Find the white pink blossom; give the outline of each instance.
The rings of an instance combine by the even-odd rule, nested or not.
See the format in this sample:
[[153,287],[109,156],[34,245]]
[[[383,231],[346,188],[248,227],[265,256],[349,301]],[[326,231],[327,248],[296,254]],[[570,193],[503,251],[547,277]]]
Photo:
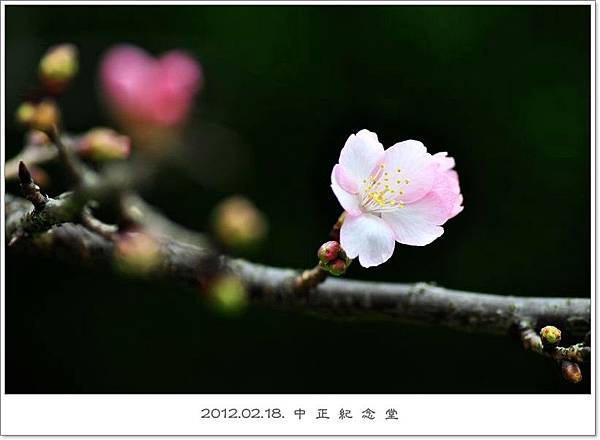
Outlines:
[[334,166],[331,177],[332,189],[346,213],[340,232],[340,243],[349,258],[358,258],[363,268],[381,264],[390,258],[395,248],[395,242],[415,246],[426,246],[444,233],[443,224],[461,211],[463,198],[460,191],[458,176],[454,169],[454,160],[444,152],[431,155],[421,142],[413,140],[400,142],[385,150],[374,133],[364,129],[349,137],[340,154],[339,163]]

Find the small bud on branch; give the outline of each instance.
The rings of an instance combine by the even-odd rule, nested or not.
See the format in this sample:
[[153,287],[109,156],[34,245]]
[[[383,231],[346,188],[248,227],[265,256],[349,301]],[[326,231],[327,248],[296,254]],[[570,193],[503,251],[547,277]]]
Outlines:
[[582,375],[581,370],[578,364],[573,362],[567,361],[562,361],[561,365],[562,375],[564,379],[574,384],[579,383],[582,379]]
[[28,102],[22,103],[18,108],[16,112],[16,119],[18,123],[24,126],[46,132],[50,131],[54,126],[58,125],[60,118],[60,112],[55,102],[52,100],[47,99],[36,104]]
[[19,166],[18,173],[22,192],[26,199],[30,201],[33,204],[36,211],[41,211],[45,206],[48,200],[47,196],[41,193],[39,186],[37,186],[33,180],[31,173],[23,161],[20,161]]
[[337,258],[341,250],[339,242],[335,241],[329,241],[320,246],[318,253],[318,257],[321,263],[325,264],[330,262]]
[[561,339],[561,331],[557,328],[553,326],[544,326],[540,331],[540,336],[544,347],[549,347],[556,346],[560,343]]
[[128,157],[130,152],[130,141],[127,136],[121,135],[112,129],[99,127],[88,131],[80,140],[78,146],[78,151],[81,157],[86,157],[96,161],[102,161],[120,159],[124,159]]
[[41,58],[39,66],[39,76],[42,83],[47,92],[53,94],[59,94],[66,88],[72,79],[77,74],[78,68],[78,57],[77,48],[71,44],[62,44],[49,48],[45,55]]

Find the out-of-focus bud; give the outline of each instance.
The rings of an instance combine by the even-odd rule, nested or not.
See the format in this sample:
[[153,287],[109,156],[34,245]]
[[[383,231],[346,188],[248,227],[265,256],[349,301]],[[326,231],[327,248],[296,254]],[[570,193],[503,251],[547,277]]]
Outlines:
[[209,298],[213,304],[221,312],[230,315],[237,314],[245,309],[247,302],[247,293],[242,283],[238,277],[233,275],[222,275],[211,281],[207,287],[207,291]]
[[60,121],[60,112],[56,104],[51,100],[45,100],[36,104],[27,102],[20,105],[16,113],[16,118],[19,123],[25,126],[45,132],[51,130]]
[[200,66],[192,57],[181,51],[170,51],[156,59],[140,48],[129,45],[119,45],[110,49],[103,58],[100,73],[101,84],[104,97],[115,117],[125,126],[137,125],[161,127],[171,127],[179,125],[185,120],[195,96],[201,86],[202,74]]
[[60,112],[57,106],[54,101],[48,100],[44,100],[39,103],[36,107],[35,114],[31,126],[36,129],[44,131],[48,131],[52,129],[56,125],[57,125],[60,119]]
[[39,130],[33,129],[26,132],[26,145],[42,146],[50,144],[50,140],[47,134]]
[[339,242],[335,241],[329,241],[320,246],[318,253],[318,257],[321,263],[326,263],[330,262],[337,257],[341,249]]
[[78,69],[78,52],[76,47],[71,44],[61,44],[50,48],[41,59],[39,65],[39,74],[41,82],[47,91],[53,94],[57,94],[62,92],[77,73]]
[[160,261],[160,247],[157,241],[150,235],[144,232],[126,232],[119,235],[115,242],[114,253],[114,263],[117,269],[127,274],[134,275],[147,275],[159,265]]
[[78,149],[79,153],[82,157],[86,157],[96,161],[101,161],[119,159],[123,159],[129,156],[130,150],[130,141],[128,137],[120,134],[113,130],[108,128],[94,128],[86,133],[80,140],[78,144]]
[[568,361],[562,361],[561,367],[562,373],[563,378],[568,381],[572,383],[579,383],[582,379],[582,374],[579,365],[576,363]]
[[319,256],[319,267],[324,270],[335,276],[339,276],[345,273],[352,260],[348,258],[346,254],[337,241],[331,241],[323,244],[319,250],[318,254]]
[[561,331],[557,327],[551,326],[544,326],[540,331],[540,336],[542,340],[543,345],[547,347],[550,346],[555,346],[559,344],[561,340]]
[[237,249],[245,249],[250,248],[258,243],[265,237],[267,230],[267,222],[262,214],[250,200],[240,196],[233,196],[224,200],[215,208],[213,216],[213,227],[218,238],[226,247]]
[[24,102],[17,108],[16,115],[16,121],[20,124],[25,126],[29,126],[33,120],[36,110],[36,105],[29,102]]

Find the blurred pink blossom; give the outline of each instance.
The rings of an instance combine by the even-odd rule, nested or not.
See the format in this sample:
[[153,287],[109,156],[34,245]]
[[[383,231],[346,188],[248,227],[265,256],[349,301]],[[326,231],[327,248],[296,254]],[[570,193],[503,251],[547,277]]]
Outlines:
[[457,172],[453,171],[454,160],[445,153],[430,154],[421,142],[410,140],[398,143],[385,151],[376,134],[365,129],[349,137],[341,152],[339,162],[334,166],[331,177],[332,189],[347,214],[340,230],[340,243],[349,258],[358,258],[363,267],[376,266],[388,260],[393,253],[396,241],[402,244],[417,246],[427,245],[443,234],[444,229],[440,226],[463,210]]
[[186,118],[195,95],[201,87],[202,77],[201,67],[193,58],[183,52],[176,50],[168,52],[156,59],[140,48],[129,45],[119,45],[110,49],[103,58],[100,70],[100,76],[103,93],[111,110],[123,124],[140,124],[167,128],[178,125]]

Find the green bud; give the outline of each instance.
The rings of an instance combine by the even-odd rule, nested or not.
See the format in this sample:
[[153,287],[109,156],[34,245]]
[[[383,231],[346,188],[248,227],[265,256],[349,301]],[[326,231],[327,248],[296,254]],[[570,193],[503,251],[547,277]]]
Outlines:
[[228,315],[235,315],[244,310],[247,304],[247,293],[241,281],[237,276],[228,275],[218,277],[208,285],[208,294],[214,306],[221,312]]
[[544,326],[540,331],[540,335],[542,342],[544,346],[555,346],[559,344],[561,340],[561,331],[557,327],[551,326]]
[[83,157],[88,157],[96,161],[102,161],[128,158],[130,151],[130,141],[128,137],[120,134],[113,130],[108,128],[94,128],[86,133],[79,141],[79,154]]
[[22,125],[45,132],[51,130],[54,126],[58,124],[60,117],[60,112],[56,104],[53,100],[47,99],[36,104],[28,102],[22,103],[18,108],[16,112],[16,121]]
[[62,44],[50,48],[42,58],[39,65],[39,75],[42,82],[47,89],[53,93],[60,93],[68,84],[73,77],[77,74],[78,68],[78,56],[76,47],[71,44]]
[[33,120],[35,114],[36,108],[34,104],[27,102],[23,102],[17,109],[15,116],[18,123],[26,126],[30,125]]

